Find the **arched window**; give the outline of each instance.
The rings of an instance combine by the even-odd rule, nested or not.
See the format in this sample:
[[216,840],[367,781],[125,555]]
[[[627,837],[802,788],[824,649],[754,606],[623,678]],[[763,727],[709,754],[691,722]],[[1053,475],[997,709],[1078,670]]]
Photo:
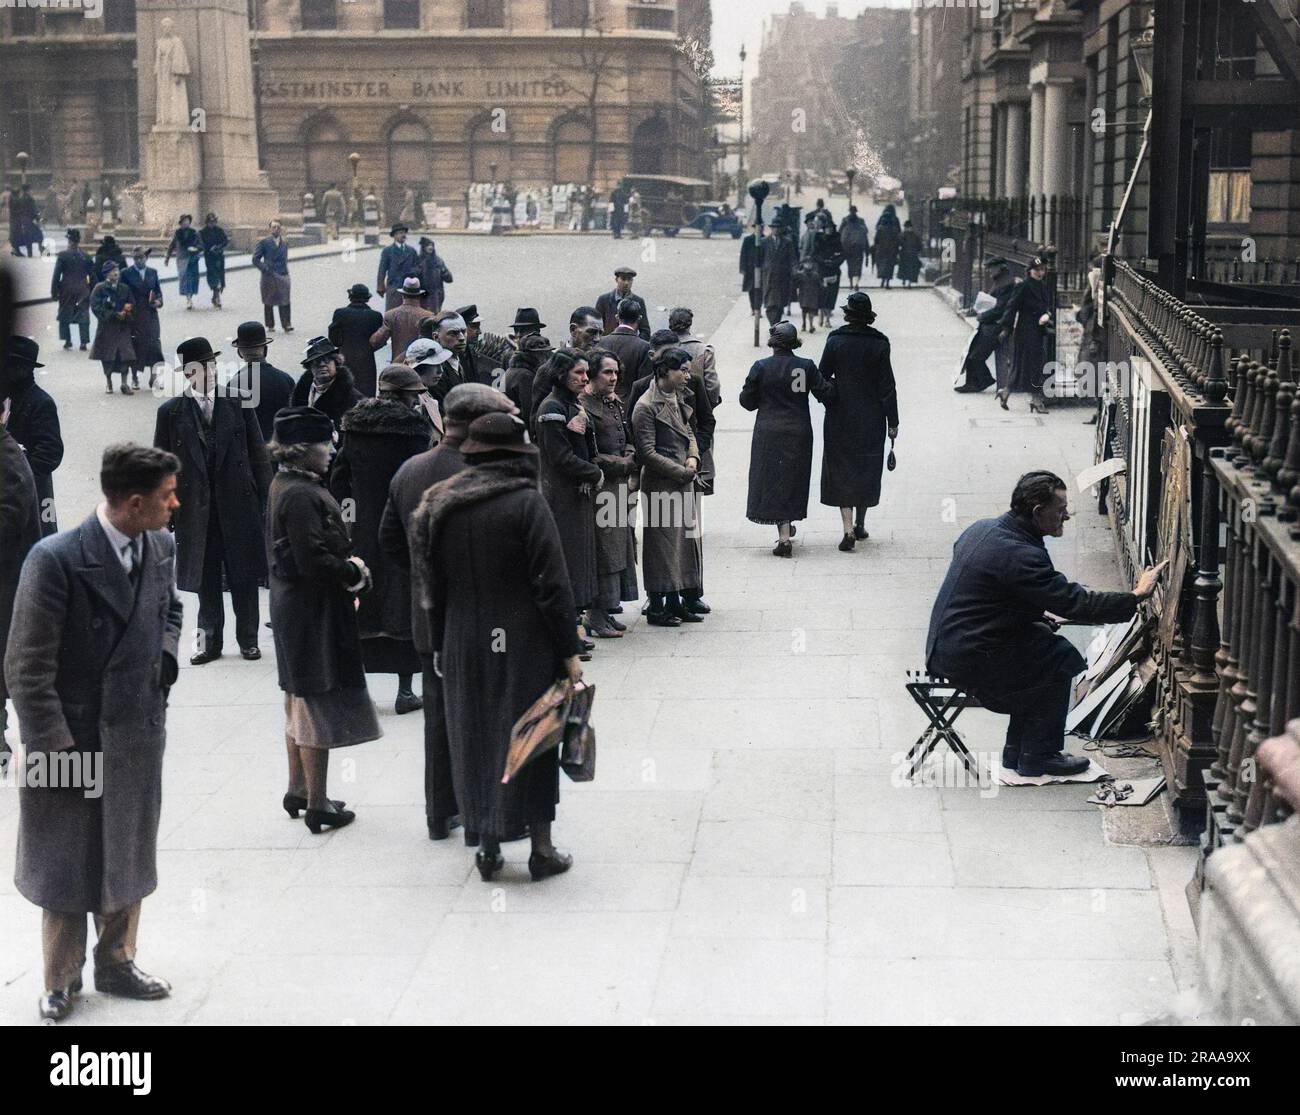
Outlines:
[[495,165],[495,182],[505,182],[511,179],[510,155],[511,149],[507,133],[493,131],[492,120],[483,120],[473,128],[470,138],[471,156],[471,181],[480,183],[493,182],[493,165]]
[[640,124],[634,132],[630,157],[632,174],[659,174],[665,172],[666,155],[669,144],[669,130],[666,121],[661,117],[656,116],[648,119]]
[[584,120],[567,120],[556,128],[554,138],[554,171],[553,180],[558,183],[588,184],[591,147],[591,130]]
[[304,146],[307,164],[306,177],[308,189],[312,191],[318,199],[333,181],[346,193],[350,187],[351,169],[348,159],[348,143],[336,121],[327,117],[316,121],[308,127],[305,135]]

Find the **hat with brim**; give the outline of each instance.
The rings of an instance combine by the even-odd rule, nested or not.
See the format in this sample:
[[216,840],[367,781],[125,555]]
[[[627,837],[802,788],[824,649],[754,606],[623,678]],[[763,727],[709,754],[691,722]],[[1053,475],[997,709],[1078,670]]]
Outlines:
[[292,406],[280,410],[274,417],[273,439],[280,446],[299,444],[316,444],[333,442],[333,424],[328,415],[312,407],[306,406]]
[[403,223],[399,223],[392,226],[390,230],[390,235],[394,236],[399,232],[409,232],[409,226]]
[[516,313],[516,319],[512,324],[511,329],[531,328],[535,329],[546,328],[546,323],[540,321],[539,312],[533,307],[520,307]]
[[469,424],[468,435],[460,447],[461,456],[468,458],[478,454],[505,453],[527,456],[537,456],[537,448],[525,441],[526,425],[517,417],[507,413],[499,412],[487,414],[475,419]]
[[347,292],[347,296],[350,301],[369,301],[371,296],[371,292],[367,285],[363,283],[357,283],[350,287]]
[[402,284],[401,293],[404,297],[423,297],[426,293],[419,278],[412,276],[405,279]]
[[8,349],[8,362],[15,363],[32,368],[40,368],[46,366],[37,359],[39,352],[39,345],[33,338],[16,335],[10,338]]
[[273,338],[268,337],[265,326],[260,321],[248,321],[240,324],[237,328],[236,336],[230,340],[238,348],[254,348],[266,346],[273,342]]
[[303,367],[309,367],[317,361],[323,358],[337,354],[341,351],[325,337],[321,336],[312,339],[308,345],[301,363]]
[[768,347],[788,349],[792,350],[802,346],[802,340],[799,336],[797,328],[790,322],[780,322],[771,328],[767,342]]
[[453,387],[444,400],[444,415],[449,420],[464,424],[468,424],[485,415],[499,413],[517,416],[519,408],[502,392],[485,384],[477,383],[465,383]]
[[858,291],[851,294],[842,308],[846,319],[865,322],[869,324],[875,320],[875,316],[870,297],[863,292]]
[[431,338],[418,338],[409,344],[404,353],[404,358],[412,364],[427,364],[440,365],[450,360],[454,355],[452,351]]
[[219,351],[214,351],[206,337],[194,337],[182,341],[177,347],[176,351],[182,368],[196,363],[203,364],[215,359],[219,355]]
[[468,325],[475,325],[479,323],[479,318],[478,309],[476,304],[471,304],[458,308],[454,312],[463,318]]
[[624,266],[614,269],[614,276],[620,278],[635,278],[637,274],[635,270],[629,267]]
[[380,372],[377,383],[379,392],[389,391],[394,392],[422,392],[426,389],[423,381],[414,369],[404,364],[390,364]]
[[115,259],[108,259],[101,265],[100,272],[101,278],[106,278],[112,270],[121,270],[121,266]]

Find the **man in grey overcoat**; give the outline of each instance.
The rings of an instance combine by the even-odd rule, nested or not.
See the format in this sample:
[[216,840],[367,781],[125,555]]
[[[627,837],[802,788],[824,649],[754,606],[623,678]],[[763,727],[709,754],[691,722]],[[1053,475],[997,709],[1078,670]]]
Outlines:
[[[123,443],[105,449],[100,480],[106,499],[81,525],[42,540],[31,550],[22,572],[5,657],[5,673],[17,713],[28,775],[21,786],[15,882],[18,891],[43,910],[44,993],[39,1004],[42,1019],[66,1018],[82,985],[88,913],[94,916],[98,940],[94,952],[96,990],[139,1000],[165,998],[171,986],[134,965],[141,900],[157,888],[156,862],[167,695],[178,674],[177,651],[183,608],[174,584],[175,544],[165,528],[175,507],[179,461],[170,453]],[[37,763],[47,768],[44,780],[30,777]]]

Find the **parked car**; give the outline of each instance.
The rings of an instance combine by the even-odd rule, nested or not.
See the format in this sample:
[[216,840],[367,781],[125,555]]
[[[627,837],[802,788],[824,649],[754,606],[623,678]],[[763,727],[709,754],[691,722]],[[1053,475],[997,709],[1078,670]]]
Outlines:
[[[743,227],[740,215],[725,202],[706,201],[699,204],[697,213],[687,226],[701,232],[706,239],[715,234],[730,234],[733,239],[737,239],[742,235]],[[686,209],[691,208],[688,202]]]
[[667,236],[676,236],[682,227],[690,227],[700,214],[713,187],[709,181],[671,175],[627,175],[622,180],[622,188],[626,196],[636,191],[640,199],[639,224],[634,235],[648,235],[658,228]]

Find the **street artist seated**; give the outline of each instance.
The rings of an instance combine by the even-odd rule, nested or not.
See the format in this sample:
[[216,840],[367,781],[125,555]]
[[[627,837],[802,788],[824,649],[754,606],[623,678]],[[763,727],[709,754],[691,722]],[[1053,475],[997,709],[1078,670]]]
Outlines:
[[927,642],[927,670],[977,697],[987,709],[1010,716],[1002,759],[1003,766],[1025,776],[1081,774],[1089,760],[1065,752],[1064,737],[1072,679],[1086,667],[1083,657],[1067,639],[1055,633],[1055,624],[1043,613],[1082,623],[1124,622],[1134,616],[1138,603],[1152,594],[1163,563],[1142,573],[1133,592],[1094,592],[1069,580],[1055,569],[1042,539],[1061,536],[1069,515],[1065,482],[1049,471],[1033,471],[1022,476],[1014,488],[1010,512],[974,523],[957,539],[950,568],[933,607]]

